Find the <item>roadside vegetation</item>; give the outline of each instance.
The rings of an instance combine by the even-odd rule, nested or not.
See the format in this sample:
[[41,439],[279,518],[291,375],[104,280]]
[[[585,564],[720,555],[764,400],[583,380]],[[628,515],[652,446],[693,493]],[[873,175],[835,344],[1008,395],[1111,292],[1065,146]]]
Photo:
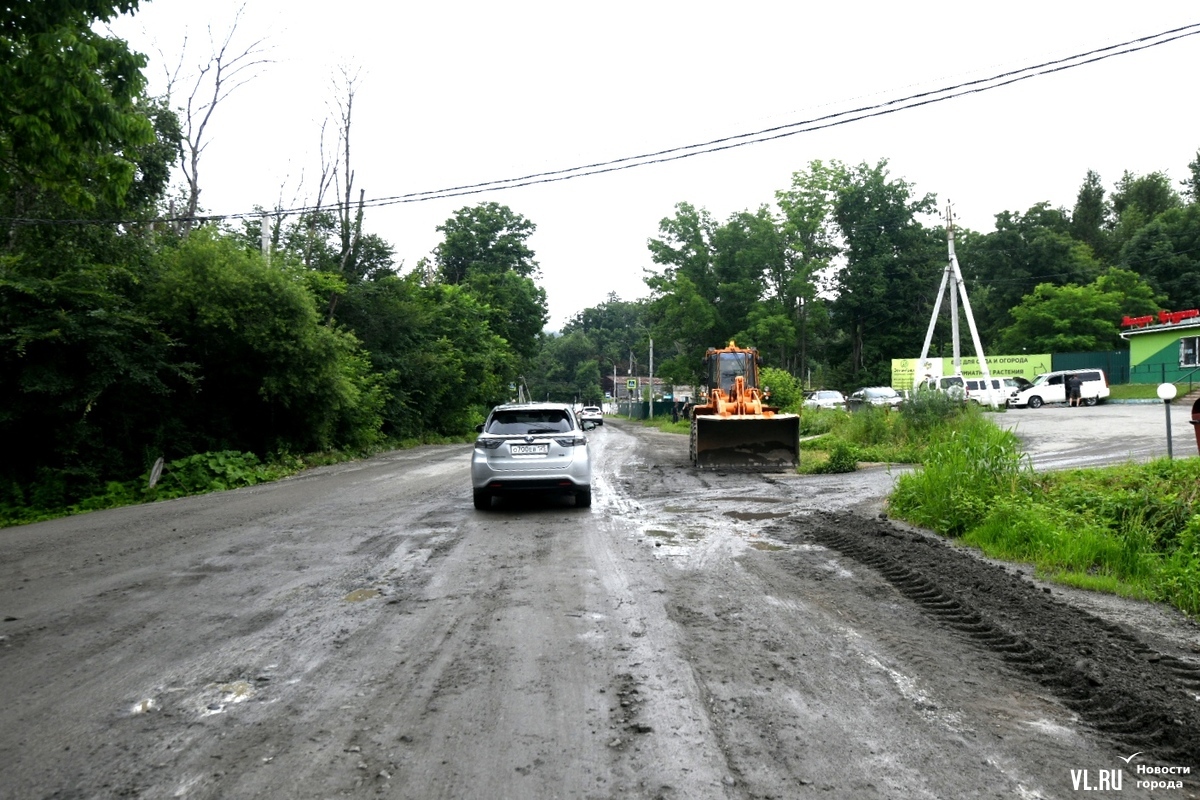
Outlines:
[[900,476],[889,502],[889,514],[977,547],[987,556],[1033,564],[1041,577],[1077,587],[1169,603],[1194,617],[1200,617],[1200,458],[1162,459],[1147,463],[1036,474],[1021,455],[1011,434],[993,426],[967,427],[954,437],[942,439],[928,450],[922,468]]
[[1164,459],[1142,464],[1036,473],[1021,452],[1017,436],[996,426],[975,405],[955,403],[939,393],[921,392],[899,413],[870,408],[850,414],[838,411],[806,412],[804,429],[811,438],[802,443],[801,472],[847,472],[868,461],[920,465],[900,476],[889,500],[889,515],[979,548],[988,557],[1032,564],[1042,578],[1082,588],[1168,603],[1194,617],[1200,617],[1200,458]]
[[801,416],[801,432],[800,471],[807,474],[855,471],[859,462],[913,464],[924,463],[930,448],[943,438],[955,436],[963,428],[985,424],[982,411],[973,404],[964,404],[941,392],[919,391],[907,402],[901,411],[892,411],[882,407],[868,406],[850,413],[837,409],[804,410]]
[[27,495],[14,486],[0,502],[0,528],[48,520],[87,512],[240,488],[281,479],[307,469],[355,460],[383,450],[405,449],[424,444],[445,444],[471,441],[471,436],[451,437],[428,435],[420,439],[385,441],[373,450],[330,450],[309,454],[270,453],[262,460],[254,452],[222,451],[199,453],[164,463],[159,479],[154,486],[150,485],[150,468],[135,479],[121,481],[109,480],[90,493],[73,502],[64,502],[64,487],[44,481],[33,485]]

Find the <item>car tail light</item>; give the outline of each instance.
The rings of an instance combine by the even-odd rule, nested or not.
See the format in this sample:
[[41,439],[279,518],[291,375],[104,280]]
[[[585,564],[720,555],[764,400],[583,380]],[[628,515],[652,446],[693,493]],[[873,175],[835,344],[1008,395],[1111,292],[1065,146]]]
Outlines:
[[569,447],[584,446],[587,444],[587,438],[581,435],[577,435],[573,436],[555,437],[554,441],[561,446],[569,448]]
[[502,439],[482,438],[482,437],[476,440],[475,445],[477,448],[490,450],[499,448],[503,441]]

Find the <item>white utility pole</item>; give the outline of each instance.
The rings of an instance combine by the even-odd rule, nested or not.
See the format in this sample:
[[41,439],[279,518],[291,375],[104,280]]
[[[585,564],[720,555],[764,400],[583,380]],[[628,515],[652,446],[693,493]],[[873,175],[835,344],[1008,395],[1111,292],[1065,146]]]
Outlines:
[[914,375],[914,388],[920,384],[921,377],[919,367],[928,357],[933,334],[940,311],[942,300],[949,283],[953,281],[950,291],[952,321],[953,359],[955,375],[962,375],[957,297],[961,296],[968,325],[990,403],[994,409],[996,405],[995,393],[991,388],[990,375],[965,286],[954,248],[954,231],[951,208],[948,203],[946,211],[946,222],[948,242],[948,262],[943,274],[934,309]]
[[648,418],[653,420],[653,340],[649,339],[649,395]]

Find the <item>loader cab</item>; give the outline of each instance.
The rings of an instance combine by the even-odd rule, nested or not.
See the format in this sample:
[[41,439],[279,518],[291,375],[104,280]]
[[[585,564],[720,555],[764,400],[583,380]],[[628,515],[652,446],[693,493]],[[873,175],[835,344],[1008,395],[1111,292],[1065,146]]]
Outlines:
[[709,354],[706,387],[710,391],[719,387],[726,394],[730,393],[737,377],[743,376],[746,387],[757,388],[757,354],[753,352],[718,352]]

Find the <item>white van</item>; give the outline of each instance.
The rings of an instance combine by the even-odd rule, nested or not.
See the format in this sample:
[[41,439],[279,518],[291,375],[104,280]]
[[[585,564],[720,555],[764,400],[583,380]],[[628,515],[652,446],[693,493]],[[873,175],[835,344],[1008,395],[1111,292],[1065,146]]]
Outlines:
[[938,377],[926,377],[920,387],[924,389],[944,392],[953,399],[961,401],[966,398],[966,393],[963,376],[957,375]]
[[[1019,389],[1017,382],[1014,378],[1005,376],[991,376],[989,380],[979,377],[965,379],[966,399],[982,405],[1000,407],[1005,406],[1009,403],[1010,399]],[[990,391],[988,385],[990,379]]]
[[1038,375],[1032,386],[1015,394],[1009,404],[1016,407],[1027,407],[1035,409],[1047,403],[1067,403],[1066,377],[1073,374],[1078,376],[1082,382],[1081,387],[1081,398],[1086,405],[1093,406],[1100,400],[1108,398],[1110,394],[1107,376],[1102,369],[1079,369],[1054,371]]

